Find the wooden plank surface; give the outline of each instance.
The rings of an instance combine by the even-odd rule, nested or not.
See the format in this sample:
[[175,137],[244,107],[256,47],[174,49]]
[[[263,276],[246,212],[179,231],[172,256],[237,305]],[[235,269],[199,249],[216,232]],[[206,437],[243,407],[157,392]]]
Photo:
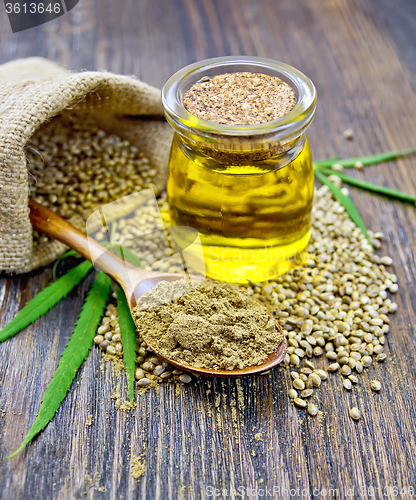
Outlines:
[[[384,364],[372,368],[360,378],[360,387],[351,394],[334,390],[340,382],[333,376],[320,394],[324,417],[312,419],[297,411],[286,397],[287,372],[279,368],[270,375],[247,378],[239,382],[201,379],[178,394],[167,384],[159,393],[148,391],[131,415],[117,411],[110,397],[117,381],[108,367],[100,371],[100,353],[93,349],[52,423],[16,458],[0,461],[0,499],[140,498],[153,499],[185,499],[214,498],[209,487],[224,489],[216,498],[261,498],[279,498],[412,498],[410,487],[416,488],[416,419],[415,415],[416,299],[416,208],[350,189],[368,228],[385,231],[386,240],[381,253],[392,255],[401,290],[395,295],[399,306],[388,335],[389,356]],[[198,59],[229,54],[261,55],[290,63],[310,76],[318,88],[319,108],[309,135],[315,160],[338,154],[344,158],[416,145],[415,3],[411,0],[255,0],[83,0],[69,14],[43,26],[12,35],[4,9],[0,7],[0,62],[33,55],[46,56],[73,69],[104,69],[134,75],[159,88],[175,70]],[[0,410],[0,449],[2,458],[16,449],[35,418],[43,394],[71,332],[89,285],[89,280],[45,316],[12,339],[0,345]],[[51,280],[50,268],[24,276],[0,278],[0,325],[9,322],[24,304]],[[416,162],[414,158],[370,168],[357,176],[416,194]],[[138,482],[129,475],[130,456],[145,454],[146,472]],[[357,424],[348,417],[347,409],[357,402],[365,417]],[[379,395],[369,391],[369,381],[375,374],[384,386]],[[355,141],[346,141],[341,133],[348,127],[355,131]],[[239,497],[230,493],[233,488],[240,491]],[[262,442],[253,438],[260,431]],[[90,414],[93,425],[86,425]]]

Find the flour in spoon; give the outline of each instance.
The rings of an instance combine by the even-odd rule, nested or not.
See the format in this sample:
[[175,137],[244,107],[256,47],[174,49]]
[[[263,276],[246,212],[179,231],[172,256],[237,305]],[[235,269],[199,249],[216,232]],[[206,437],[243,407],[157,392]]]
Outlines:
[[267,315],[267,309],[233,285],[226,283],[209,280],[200,280],[189,285],[189,280],[185,278],[170,283],[165,281],[161,282],[152,290],[139,299],[133,315],[139,334],[163,357],[198,368],[230,370],[259,365],[266,359],[267,355],[273,352],[283,340],[283,334],[276,329],[274,320]]

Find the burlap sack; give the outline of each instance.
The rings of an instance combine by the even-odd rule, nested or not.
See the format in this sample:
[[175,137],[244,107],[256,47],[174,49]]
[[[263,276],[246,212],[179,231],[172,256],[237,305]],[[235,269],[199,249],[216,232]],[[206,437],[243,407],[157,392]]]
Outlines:
[[[32,230],[29,218],[28,201],[28,177],[24,147],[36,130],[43,124],[66,109],[72,114],[85,113],[93,114],[103,129],[110,133],[116,133],[139,147],[149,159],[152,167],[158,171],[155,190],[158,195],[164,184],[168,155],[172,134],[168,125],[161,119],[163,114],[159,90],[134,78],[105,72],[89,72],[73,73],[58,65],[42,58],[28,58],[0,65],[0,270],[18,273],[27,272],[53,261],[66,249],[63,245],[55,241],[33,247]],[[126,115],[137,117],[130,120]],[[81,222],[75,219],[78,226]],[[142,116],[146,119],[136,118]]]

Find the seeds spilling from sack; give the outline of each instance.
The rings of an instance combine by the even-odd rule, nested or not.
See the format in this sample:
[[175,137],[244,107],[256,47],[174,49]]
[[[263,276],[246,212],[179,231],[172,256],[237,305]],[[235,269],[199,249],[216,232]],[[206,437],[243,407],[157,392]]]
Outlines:
[[[70,218],[77,213],[85,219],[100,206],[140,190],[154,187],[157,170],[151,168],[149,161],[135,146],[115,135],[110,135],[100,129],[92,118],[74,120],[66,116],[58,116],[37,131],[27,146],[26,151],[29,179],[30,196],[40,203],[63,217]],[[41,240],[47,241],[47,236],[40,236]]]
[[[127,219],[120,220],[117,224],[117,230],[112,233],[112,243],[125,246],[138,256],[142,266],[150,270],[156,270],[172,272],[182,272],[182,262],[179,254],[175,256],[171,256],[172,253],[170,249],[164,224],[157,207],[155,207],[154,200],[152,199],[142,205]],[[166,198],[163,196],[158,199],[159,209],[167,211],[167,205]],[[100,230],[95,237],[98,241],[104,240],[105,236],[104,232]],[[162,260],[168,258],[169,256],[169,260]],[[151,266],[155,263],[154,267]]]

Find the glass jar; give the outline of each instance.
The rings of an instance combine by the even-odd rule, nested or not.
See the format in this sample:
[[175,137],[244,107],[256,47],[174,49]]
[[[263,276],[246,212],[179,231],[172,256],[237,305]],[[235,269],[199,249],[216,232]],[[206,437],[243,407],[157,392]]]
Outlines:
[[[230,282],[262,282],[279,276],[299,262],[310,238],[310,215],[313,201],[314,179],[311,153],[305,132],[314,117],[316,105],[316,90],[309,78],[291,66],[269,59],[241,56],[209,59],[187,66],[170,77],[162,91],[162,99],[166,118],[175,131],[168,165],[167,192],[172,225],[189,226],[198,230],[202,244],[207,276]],[[291,86],[296,96],[296,104],[290,112],[277,120],[255,125],[224,125],[204,120],[188,112],[183,105],[184,93],[203,78],[234,72],[261,73],[279,78]]]

